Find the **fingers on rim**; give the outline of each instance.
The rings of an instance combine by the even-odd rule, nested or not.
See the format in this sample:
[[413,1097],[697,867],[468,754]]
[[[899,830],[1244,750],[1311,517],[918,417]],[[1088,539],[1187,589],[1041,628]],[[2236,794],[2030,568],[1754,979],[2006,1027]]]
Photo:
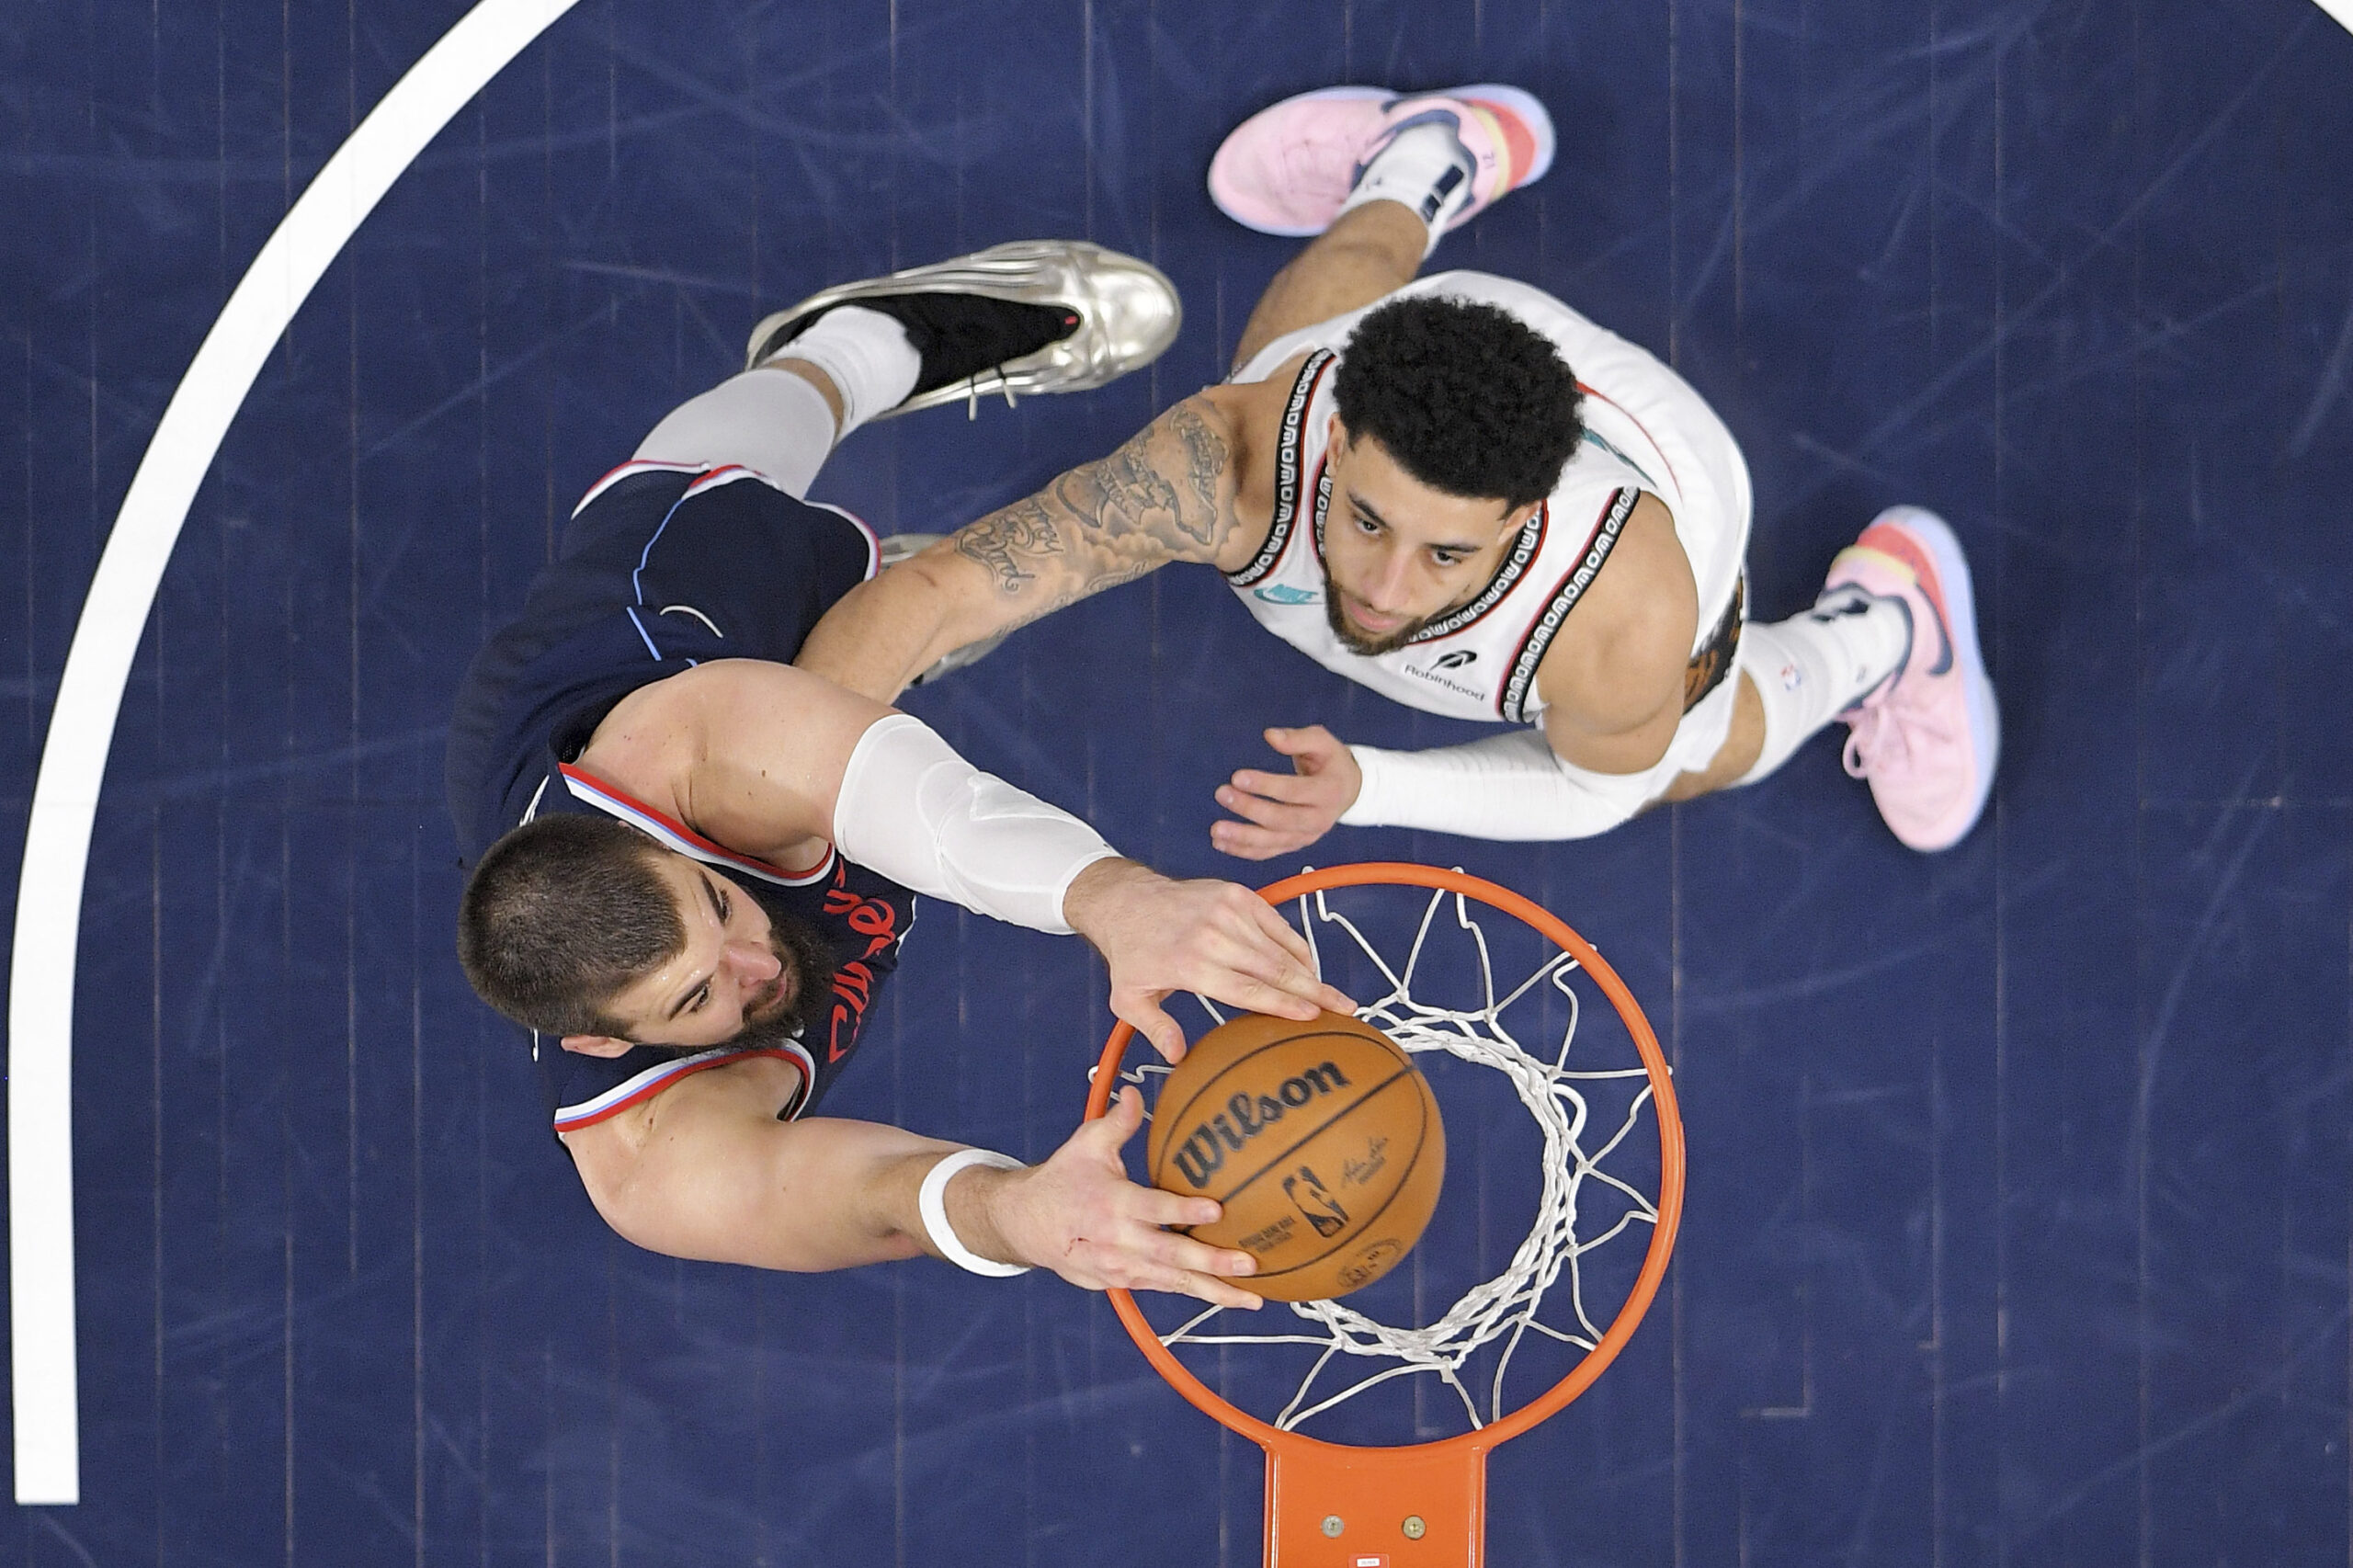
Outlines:
[[1314,951],[1302,934],[1290,924],[1272,905],[1254,897],[1254,916],[1261,930],[1273,938],[1302,965],[1312,965]]
[[1173,1063],[1183,1056],[1187,1048],[1184,1028],[1149,995],[1114,992],[1111,998],[1113,1015],[1134,1028],[1164,1058]]

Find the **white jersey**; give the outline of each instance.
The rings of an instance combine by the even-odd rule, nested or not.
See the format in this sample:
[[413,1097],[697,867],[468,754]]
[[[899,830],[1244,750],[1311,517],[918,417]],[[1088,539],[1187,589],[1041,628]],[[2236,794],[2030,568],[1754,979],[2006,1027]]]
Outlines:
[[[1308,354],[1282,413],[1272,526],[1259,552],[1228,580],[1258,622],[1327,668],[1415,708],[1463,719],[1532,722],[1545,707],[1534,681],[1545,652],[1605,562],[1642,493],[1655,494],[1670,513],[1697,584],[1700,614],[1693,648],[1696,671],[1711,647],[1726,651],[1739,622],[1739,585],[1753,502],[1745,465],[1730,433],[1693,390],[1662,362],[1532,287],[1489,275],[1455,271],[1421,279],[1384,298],[1441,294],[1499,306],[1553,341],[1578,380],[1586,433],[1552,494],[1514,539],[1495,577],[1466,605],[1432,621],[1398,650],[1372,657],[1352,652],[1333,633],[1325,614],[1323,536],[1332,492],[1325,460],[1336,366],[1362,310],[1290,334],[1271,343],[1233,379],[1261,381],[1296,355]],[[1712,660],[1687,708],[1715,687],[1728,661]]]

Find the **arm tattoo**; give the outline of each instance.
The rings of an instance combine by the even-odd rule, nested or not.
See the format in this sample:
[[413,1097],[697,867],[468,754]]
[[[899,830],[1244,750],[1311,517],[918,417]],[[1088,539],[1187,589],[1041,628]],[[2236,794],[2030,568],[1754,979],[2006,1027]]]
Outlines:
[[1018,595],[1022,585],[1035,580],[1036,573],[1023,568],[1023,556],[1057,554],[1063,551],[1062,540],[1047,519],[1040,499],[1034,497],[983,517],[954,536],[958,551],[989,571],[1002,595]]
[[[1231,519],[1231,506],[1222,499],[1222,487],[1231,466],[1231,454],[1226,443],[1195,411],[1179,404],[1172,425],[1183,440],[1188,459],[1188,483],[1202,512],[1211,517]],[[1213,542],[1203,535],[1203,543]]]
[[1016,625],[1110,586],[1133,580],[1170,561],[1212,561],[1236,524],[1230,445],[1194,405],[1181,403],[1108,457],[1064,473],[1037,495],[982,518],[956,535],[957,551],[986,570],[1000,599],[1023,599]]

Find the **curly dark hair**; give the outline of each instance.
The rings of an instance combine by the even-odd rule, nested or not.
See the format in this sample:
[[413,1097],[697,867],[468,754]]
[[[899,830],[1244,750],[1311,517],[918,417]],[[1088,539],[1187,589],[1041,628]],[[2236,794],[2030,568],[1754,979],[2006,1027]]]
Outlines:
[[1573,372],[1549,340],[1500,307],[1437,295],[1392,300],[1363,316],[1346,346],[1334,389],[1338,413],[1351,437],[1370,436],[1417,481],[1448,494],[1469,498],[1501,498],[1510,510],[1549,496],[1582,437],[1581,398]]
[[684,949],[687,933],[672,895],[656,869],[664,850],[620,821],[563,813],[538,818],[506,834],[481,858],[461,896],[458,930],[459,958],[471,983],[486,1004],[517,1023],[548,1035],[623,1035],[626,1028],[605,1010],[619,991]]

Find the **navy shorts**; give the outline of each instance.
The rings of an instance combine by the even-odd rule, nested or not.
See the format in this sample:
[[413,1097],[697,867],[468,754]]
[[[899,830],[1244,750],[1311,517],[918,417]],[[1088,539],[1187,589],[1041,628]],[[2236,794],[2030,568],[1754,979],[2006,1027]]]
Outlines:
[[523,819],[553,763],[573,761],[606,714],[629,692],[710,659],[750,657],[789,664],[825,609],[876,570],[879,546],[870,528],[846,512],[793,497],[749,469],[631,462],[608,475],[585,497],[563,533],[558,556],[533,583],[521,615],[485,644],[460,688],[452,719],[445,781],[461,849],[470,861]]

